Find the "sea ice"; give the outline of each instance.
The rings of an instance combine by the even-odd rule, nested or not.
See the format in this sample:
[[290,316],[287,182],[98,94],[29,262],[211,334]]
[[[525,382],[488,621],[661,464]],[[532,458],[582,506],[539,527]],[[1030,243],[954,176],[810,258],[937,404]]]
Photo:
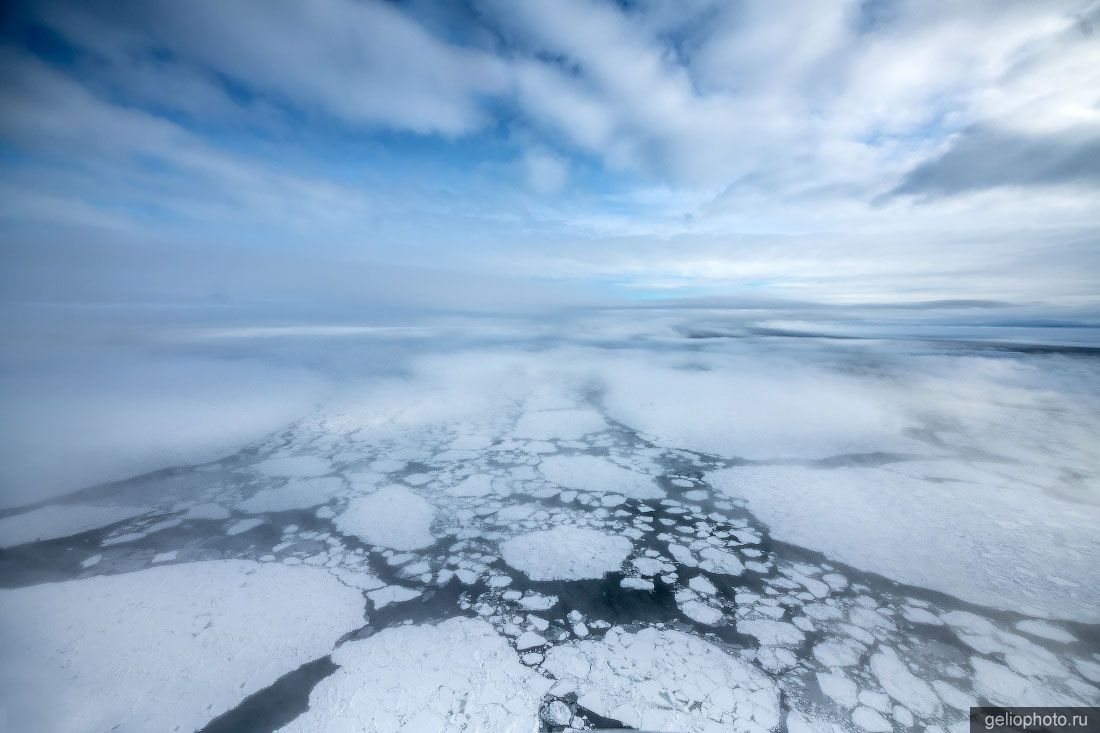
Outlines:
[[578,704],[598,714],[640,729],[717,733],[728,730],[767,731],[778,725],[780,720],[779,700],[775,686],[766,676],[742,660],[701,639],[679,631],[647,628],[631,634],[612,627],[602,640],[576,641],[554,647],[547,652],[542,668],[557,679],[574,685],[578,691]]
[[882,450],[911,451],[919,444],[904,437],[905,419],[883,402],[873,383],[794,362],[761,363],[759,358],[721,356],[708,360],[714,369],[686,371],[652,358],[643,364],[636,361],[624,362],[607,383],[603,401],[611,417],[641,432],[662,445],[725,456],[759,459],[788,457],[821,458],[839,454]]
[[237,521],[226,530],[226,534],[230,536],[241,534],[264,524],[265,520],[261,518],[255,518],[251,519],[245,519]]
[[746,619],[737,621],[736,627],[739,633],[756,637],[762,645],[768,646],[779,645],[798,645],[805,639],[803,632],[789,623],[768,619]]
[[49,540],[71,536],[100,528],[138,516],[149,511],[149,507],[124,506],[120,505],[104,506],[82,504],[78,505],[49,505],[27,512],[0,519],[0,548],[6,548],[29,542]]
[[607,425],[601,416],[591,408],[531,411],[526,413],[518,420],[512,435],[519,439],[542,440],[577,440],[589,434],[605,430]]
[[191,506],[184,515],[185,519],[192,520],[196,519],[201,520],[222,520],[227,519],[230,515],[230,511],[225,507],[220,504],[213,502],[206,502]]
[[888,647],[882,647],[880,651],[870,658],[870,666],[886,693],[910,710],[924,717],[930,717],[936,713],[939,707],[939,700],[929,684],[912,673],[894,651]]
[[362,624],[364,604],[359,591],[345,586],[324,570],[233,560],[159,566],[135,572],[0,591],[0,687],[3,691],[10,730],[68,732],[96,730],[195,730],[303,663],[327,654],[338,639]]
[[457,484],[446,489],[446,493],[452,496],[459,497],[480,497],[492,493],[491,476],[483,474],[476,474],[469,477]]
[[422,591],[394,585],[395,586],[388,586],[368,592],[367,596],[371,601],[375,609],[378,610],[392,603],[399,603],[407,601],[422,595]]
[[717,590],[715,587],[706,577],[699,575],[690,579],[688,583],[689,587],[698,592],[711,595],[715,594]]
[[880,713],[869,708],[860,706],[852,714],[852,721],[861,729],[870,733],[889,733],[894,730],[894,726]]
[[539,469],[546,479],[563,487],[580,491],[603,493],[619,493],[629,498],[645,500],[662,498],[664,493],[649,476],[621,467],[600,457],[588,455],[574,455],[570,456],[553,456],[545,459],[539,464]]
[[503,733],[525,733],[539,729],[538,711],[541,698],[552,683],[522,664],[513,649],[488,624],[478,619],[454,618],[436,625],[389,627],[366,639],[348,642],[336,649],[331,658],[340,668],[311,691],[308,711],[282,729],[286,733],[303,733],[321,730],[336,731],[443,733],[447,731],[499,731]]
[[688,617],[699,623],[713,626],[722,622],[724,615],[722,611],[698,600],[694,599],[692,600],[687,600],[679,604],[682,612]]
[[654,591],[654,586],[653,581],[645,579],[632,577],[624,577],[620,582],[620,587],[626,589],[637,590]]
[[[731,497],[745,500],[749,508],[779,540],[811,548],[855,567],[887,576],[896,581],[938,590],[976,604],[1094,623],[1100,621],[1100,583],[1093,582],[1100,559],[1100,505],[1069,504],[1037,493],[993,485],[932,483],[879,468],[843,468],[816,469],[793,466],[745,466],[716,471],[708,475],[714,487]],[[1021,515],[1042,517],[1042,521],[1031,522],[1023,534],[997,522],[1015,522]],[[1051,567],[1070,582],[1059,582],[1052,577]]]
[[546,644],[546,639],[539,634],[532,631],[524,631],[516,640],[516,647],[518,651],[524,651],[541,646]]
[[630,541],[623,537],[603,533],[595,530],[566,526],[558,526],[550,529],[517,536],[501,543],[501,553],[506,562],[535,581],[593,579],[618,570],[633,548]]
[[744,570],[744,566],[736,555],[712,547],[707,547],[698,552],[701,559],[698,567],[713,573],[739,576]]
[[827,667],[835,667],[850,666],[857,663],[861,655],[859,650],[851,645],[836,641],[824,641],[815,645],[812,652],[816,660]]
[[301,455],[272,458],[252,466],[252,469],[266,476],[276,478],[314,477],[323,475],[332,471],[332,467],[328,460],[315,456]]
[[1071,643],[1076,641],[1076,637],[1063,629],[1059,627],[1037,620],[1028,619],[1020,621],[1016,624],[1016,628],[1024,632],[1032,635],[1038,637],[1061,643]]
[[858,690],[857,685],[840,672],[817,672],[817,681],[820,688],[824,693],[844,707],[851,708],[857,704],[858,696]]
[[238,504],[238,508],[246,512],[256,514],[261,513],[286,511],[296,509],[307,509],[326,503],[344,492],[344,483],[339,477],[323,477],[321,478],[305,478],[291,479],[281,487],[262,490]]
[[431,524],[434,514],[432,506],[425,500],[405,487],[389,486],[364,497],[352,499],[345,510],[332,521],[342,534],[356,536],[367,543],[399,550],[411,550],[429,546],[436,541],[431,532]]

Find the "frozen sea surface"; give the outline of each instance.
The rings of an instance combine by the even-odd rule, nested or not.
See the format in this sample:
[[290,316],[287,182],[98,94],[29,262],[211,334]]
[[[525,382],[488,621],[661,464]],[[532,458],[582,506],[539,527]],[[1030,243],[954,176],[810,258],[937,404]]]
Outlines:
[[4,652],[0,661],[0,686],[4,691],[4,720],[11,731],[196,730],[246,696],[260,690],[306,662],[328,653],[343,634],[362,626],[364,605],[361,595],[321,570],[236,560],[176,564],[115,575],[107,575],[0,591],[0,636]]
[[1027,352],[977,346],[685,335],[687,328],[602,334],[590,323],[575,339],[420,351],[395,374],[378,375],[241,451],[211,463],[167,469],[0,514],[0,721],[32,730],[470,730],[554,731],[628,726],[671,731],[965,730],[971,704],[1100,705],[1100,466],[1100,363],[1092,352]]

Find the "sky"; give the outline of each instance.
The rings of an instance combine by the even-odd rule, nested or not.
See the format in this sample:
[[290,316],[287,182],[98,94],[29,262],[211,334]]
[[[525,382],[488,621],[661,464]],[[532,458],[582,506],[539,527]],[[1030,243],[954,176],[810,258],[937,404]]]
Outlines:
[[181,303],[296,302],[373,298],[378,302],[486,305],[554,300],[597,302],[701,297],[768,298],[851,304],[969,299],[1092,307],[1100,294],[1100,3],[1001,0],[717,1],[469,0],[460,2],[135,0],[106,3],[15,0],[0,10],[0,297],[9,302]]

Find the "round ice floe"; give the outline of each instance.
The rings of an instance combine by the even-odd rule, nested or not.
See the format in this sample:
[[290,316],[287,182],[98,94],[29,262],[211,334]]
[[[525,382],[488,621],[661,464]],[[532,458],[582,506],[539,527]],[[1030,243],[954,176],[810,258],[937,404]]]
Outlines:
[[742,660],[701,639],[678,631],[647,628],[635,633],[626,633],[614,627],[600,640],[579,641],[555,647],[547,652],[542,668],[577,688],[579,705],[601,715],[640,729],[688,731],[769,730],[778,725],[780,718],[777,688],[764,674]]
[[530,578],[535,581],[593,579],[598,578],[610,572],[617,571],[632,549],[631,542],[624,537],[605,534],[595,530],[566,526],[559,527],[518,536],[501,543],[501,550],[504,560],[513,567],[523,572]]
[[328,653],[339,638],[363,624],[362,594],[321,569],[227,560],[162,566],[136,572],[0,591],[0,685],[9,730],[35,731],[154,730],[195,730],[297,667]]
[[358,537],[368,543],[400,550],[418,549],[429,546],[436,541],[430,530],[434,511],[429,503],[411,491],[401,487],[392,486],[383,488],[372,494],[351,500],[345,511],[334,519],[334,524],[341,533]]
[[643,500],[663,498],[665,494],[649,476],[621,467],[603,458],[589,455],[575,455],[571,456],[553,456],[542,461],[539,468],[545,478],[554,483],[567,488],[582,491],[604,493],[617,493],[630,498]]
[[478,619],[455,618],[436,625],[390,627],[368,638],[343,644],[331,656],[340,669],[313,688],[307,712],[285,727],[283,731],[351,730],[368,732],[409,731],[530,731],[539,729],[538,711],[541,699],[552,683],[522,664],[513,649],[488,624]]

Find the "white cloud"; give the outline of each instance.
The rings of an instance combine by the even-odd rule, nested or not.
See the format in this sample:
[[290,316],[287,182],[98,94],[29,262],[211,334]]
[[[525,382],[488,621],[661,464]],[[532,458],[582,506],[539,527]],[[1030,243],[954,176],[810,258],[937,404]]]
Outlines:
[[9,144],[62,163],[22,167],[6,175],[4,219],[23,223],[61,218],[82,226],[158,227],[199,224],[228,241],[274,238],[318,251],[335,246],[401,260],[571,278],[613,280],[635,288],[774,288],[815,297],[1086,297],[1095,268],[1097,168],[1087,153],[1100,138],[1100,115],[1092,92],[1100,82],[1100,48],[1085,31],[1100,18],[1087,2],[1052,4],[996,0],[793,3],[652,0],[627,6],[596,0],[479,0],[473,10],[339,0],[300,5],[147,2],[91,6],[47,0],[32,7],[39,18],[81,49],[70,69],[10,55],[4,65],[0,130]]
[[44,19],[79,42],[126,63],[132,56],[165,48],[187,61],[251,86],[253,90],[290,104],[316,107],[349,123],[388,126],[420,132],[458,135],[477,129],[487,120],[479,105],[479,95],[502,93],[508,81],[502,64],[489,53],[442,42],[391,4],[374,0],[320,0],[306,4],[273,4],[257,0],[229,3],[202,0],[184,5],[172,2],[130,3],[94,8],[53,2],[38,9]]
[[543,149],[534,149],[526,152],[523,159],[526,174],[529,186],[536,192],[540,194],[552,194],[560,192],[565,186],[568,180],[569,172],[568,162],[563,158]]
[[[201,222],[241,222],[242,218],[277,226],[306,227],[362,215],[370,209],[365,194],[326,179],[287,172],[224,150],[178,124],[138,109],[114,104],[91,93],[87,88],[36,60],[21,54],[0,54],[5,72],[0,78],[0,95],[5,109],[0,118],[0,135],[32,152],[63,158],[66,166],[36,184],[79,198],[124,200],[129,207],[162,207],[174,216]],[[77,216],[90,221],[83,207],[49,193],[29,189],[15,194],[35,207],[5,207],[4,212],[13,218],[43,217],[50,221]],[[52,200],[56,207],[42,208]]]

